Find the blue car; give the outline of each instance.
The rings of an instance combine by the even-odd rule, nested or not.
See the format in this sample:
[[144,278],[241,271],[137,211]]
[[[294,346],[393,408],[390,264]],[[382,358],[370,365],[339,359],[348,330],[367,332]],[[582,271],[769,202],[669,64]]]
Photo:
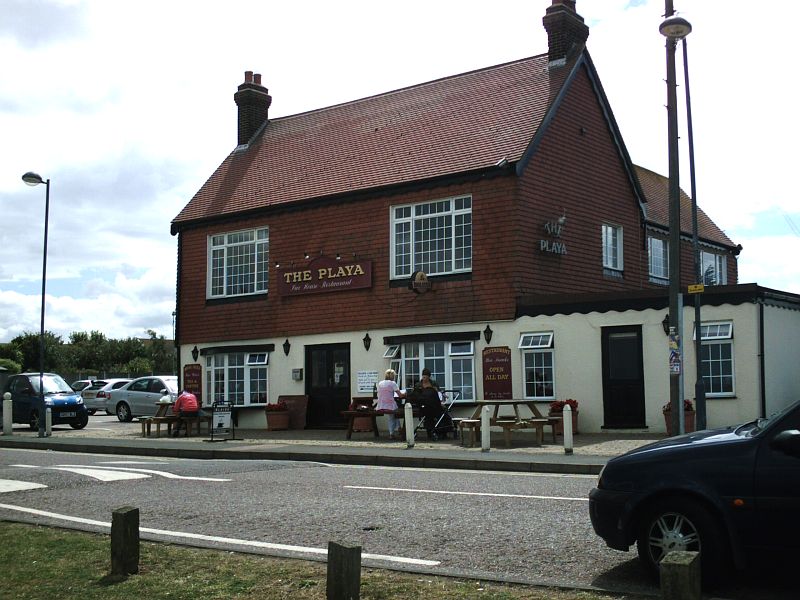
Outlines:
[[[52,425],[63,424],[68,424],[75,429],[82,429],[87,425],[89,416],[80,394],[76,392],[57,374],[45,373],[42,379],[46,407],[51,409]],[[40,373],[24,373],[10,377],[3,392],[10,392],[12,401],[12,419],[14,423],[27,423],[32,430],[39,430],[40,408]]]
[[640,448],[609,461],[601,471],[596,489],[591,490],[589,508],[593,528],[609,547],[626,551],[635,543],[640,558],[651,574],[657,578],[660,560],[671,550],[699,552],[703,579],[707,586],[715,583],[731,564],[742,570],[755,556],[768,550],[783,554],[800,550],[800,406],[800,401],[772,416],[733,427],[698,432],[666,439]]

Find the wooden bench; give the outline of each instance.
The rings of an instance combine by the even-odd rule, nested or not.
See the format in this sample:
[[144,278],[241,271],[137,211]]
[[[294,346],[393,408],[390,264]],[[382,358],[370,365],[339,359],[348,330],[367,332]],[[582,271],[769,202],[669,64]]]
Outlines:
[[492,419],[492,425],[502,427],[507,448],[511,446],[511,430],[534,429],[536,434],[536,442],[539,447],[543,445],[543,427],[548,424],[548,418],[530,418],[532,419],[516,420]]
[[172,425],[179,421],[179,417],[172,415],[166,416],[147,417],[139,419],[142,427],[142,437],[151,437],[151,428],[154,423],[156,426],[156,437],[160,437],[161,425],[166,423],[167,427],[167,431],[168,435],[171,434]]
[[458,427],[462,445],[465,445],[466,439],[464,430],[468,428],[470,435],[470,447],[474,447],[476,441],[476,437],[480,434],[480,427],[481,423],[480,419],[458,419]]
[[196,425],[197,429],[197,435],[200,435],[201,424],[205,423],[209,434],[212,426],[212,416],[208,414],[199,414],[195,416],[188,416],[178,417],[178,421],[186,426],[184,435],[187,437],[192,435],[193,426]]

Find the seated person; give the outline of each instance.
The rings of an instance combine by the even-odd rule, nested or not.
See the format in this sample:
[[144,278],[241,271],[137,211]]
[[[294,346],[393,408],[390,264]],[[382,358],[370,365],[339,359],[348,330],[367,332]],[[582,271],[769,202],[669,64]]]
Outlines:
[[395,381],[396,373],[393,369],[388,369],[385,373],[385,379],[377,384],[377,403],[376,408],[377,412],[387,415],[389,429],[390,439],[400,439],[400,418],[395,415],[397,408],[397,404],[394,396],[402,397],[406,396],[399,388]]
[[[192,393],[184,390],[178,397],[172,408],[173,413],[177,416],[182,417],[196,417],[199,413],[199,404],[196,396]],[[179,420],[176,424],[172,434],[174,437],[178,436],[184,422]]]
[[412,403],[419,406],[421,414],[424,419],[424,423],[429,439],[438,439],[435,430],[436,425],[444,411],[442,405],[438,386],[430,377],[430,369],[424,368],[422,372],[422,378],[415,386],[410,395]]

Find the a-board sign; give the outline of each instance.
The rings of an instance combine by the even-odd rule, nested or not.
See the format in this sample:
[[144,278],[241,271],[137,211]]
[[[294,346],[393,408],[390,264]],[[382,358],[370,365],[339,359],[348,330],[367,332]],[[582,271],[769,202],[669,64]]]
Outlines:
[[211,428],[210,433],[211,437],[211,441],[221,441],[229,439],[234,439],[234,427],[232,417],[232,405],[228,403],[214,403],[213,407]]
[[504,400],[513,398],[511,371],[511,349],[507,347],[488,347],[483,350],[482,356],[483,368],[483,398],[489,400]]

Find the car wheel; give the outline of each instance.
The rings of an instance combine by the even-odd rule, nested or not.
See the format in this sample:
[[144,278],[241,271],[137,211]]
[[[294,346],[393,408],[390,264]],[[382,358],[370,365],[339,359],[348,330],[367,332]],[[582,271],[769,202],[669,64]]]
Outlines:
[[97,412],[96,409],[87,409],[87,411],[89,415],[93,415]]
[[74,429],[83,429],[87,425],[89,420],[87,414],[83,414],[83,415],[79,417],[74,421],[69,424]]
[[716,582],[726,566],[728,554],[728,546],[723,528],[711,512],[698,502],[684,498],[677,497],[662,499],[649,508],[641,522],[637,543],[638,554],[651,576],[658,580],[660,562],[670,551],[695,551],[700,553],[702,579],[705,586],[709,586]]
[[34,431],[39,429],[39,412],[35,409],[31,411],[29,419],[29,428]]
[[116,407],[116,414],[119,421],[126,422],[130,422],[133,417],[130,408],[127,403],[123,402],[119,402]]

